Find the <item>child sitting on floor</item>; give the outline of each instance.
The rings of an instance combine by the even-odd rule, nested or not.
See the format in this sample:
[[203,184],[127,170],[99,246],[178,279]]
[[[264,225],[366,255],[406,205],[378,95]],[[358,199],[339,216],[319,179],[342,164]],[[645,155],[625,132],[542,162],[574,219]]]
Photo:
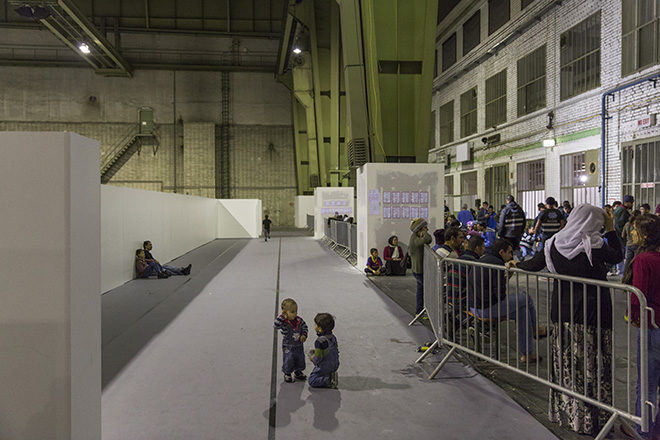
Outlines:
[[283,364],[282,369],[284,376],[285,382],[290,383],[294,381],[293,377],[299,380],[304,380],[308,377],[302,372],[306,368],[303,344],[306,341],[308,333],[308,327],[302,318],[297,315],[297,304],[292,298],[287,298],[282,301],[281,306],[281,314],[277,316],[273,326],[280,330],[283,336],[282,346],[283,354]]
[[382,260],[378,257],[378,250],[375,248],[371,248],[370,252],[371,256],[367,259],[366,267],[364,270],[367,275],[381,275],[384,273]]
[[314,317],[315,327],[318,337],[315,343],[315,348],[310,351],[310,359],[315,366],[309,377],[308,382],[310,387],[319,388],[331,388],[336,389],[338,385],[339,352],[336,337],[332,334],[335,324],[333,316],[327,313],[319,313]]

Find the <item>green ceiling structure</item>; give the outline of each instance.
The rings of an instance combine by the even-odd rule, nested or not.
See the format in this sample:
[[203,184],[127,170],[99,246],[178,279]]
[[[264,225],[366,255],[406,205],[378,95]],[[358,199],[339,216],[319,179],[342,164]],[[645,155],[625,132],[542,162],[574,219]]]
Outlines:
[[435,63],[435,43],[438,0],[292,0],[288,7],[278,62],[278,78],[293,91],[295,138],[299,194],[309,193],[317,186],[352,185],[351,170],[367,162],[427,162],[431,124],[431,97]]

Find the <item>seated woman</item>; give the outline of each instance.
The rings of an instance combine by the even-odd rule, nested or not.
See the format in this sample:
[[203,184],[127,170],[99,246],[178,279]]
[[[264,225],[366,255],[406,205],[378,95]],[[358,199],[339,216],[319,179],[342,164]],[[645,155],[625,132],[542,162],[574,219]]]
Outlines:
[[405,275],[406,268],[401,266],[404,255],[402,250],[398,243],[398,236],[391,236],[388,240],[388,246],[385,247],[383,253],[385,261],[385,275]]
[[370,250],[370,257],[368,257],[365,269],[364,270],[367,275],[378,275],[376,276],[384,275],[385,271],[381,260],[378,255],[378,251],[375,247]]

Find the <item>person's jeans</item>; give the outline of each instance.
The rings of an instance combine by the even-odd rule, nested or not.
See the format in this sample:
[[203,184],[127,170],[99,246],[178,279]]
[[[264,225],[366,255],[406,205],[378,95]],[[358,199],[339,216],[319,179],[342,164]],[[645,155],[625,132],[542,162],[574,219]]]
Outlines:
[[522,259],[525,259],[527,255],[533,255],[533,250],[524,246],[520,246],[520,247],[522,254]]
[[634,257],[637,248],[638,247],[634,245],[632,246],[625,246],[625,250],[624,267],[627,266],[629,261]]
[[158,263],[154,262],[150,262],[148,266],[143,272],[140,276],[140,278],[148,278],[151,276],[158,275],[158,273],[162,271],[162,268]]
[[620,276],[624,276],[623,275],[625,268],[625,262],[626,248],[625,243],[619,236],[620,244],[621,242],[622,255],[624,258],[621,262],[616,265],[617,268]]
[[[658,400],[658,388],[660,385],[660,329],[648,329],[648,355],[647,359],[648,367],[648,400],[655,406],[657,406]],[[653,413],[653,408],[649,407],[651,421],[649,425],[649,433],[642,433],[640,424],[636,426],[637,432],[644,438],[650,438],[654,428]],[[636,415],[641,416],[640,385],[640,379],[639,381],[640,370],[638,365],[637,373],[638,377],[636,388],[637,393],[636,406]],[[637,358],[640,359],[640,339],[638,334],[637,353]]]
[[162,265],[162,270],[169,274],[170,275],[183,275],[181,268],[167,265]]
[[518,341],[521,353],[525,355],[534,354],[533,335],[533,329],[536,328],[536,320],[537,318],[534,303],[531,297],[525,292],[507,294],[505,299],[492,305],[487,309],[470,309],[476,316],[484,318],[501,318],[505,317],[516,320],[517,328]]
[[306,367],[305,356],[304,349],[302,344],[298,345],[292,346],[283,346],[283,359],[282,372],[287,375],[297,371],[303,371]]
[[416,290],[416,314],[419,314],[423,310],[424,306],[424,297],[423,278],[423,274],[413,273],[417,283]]

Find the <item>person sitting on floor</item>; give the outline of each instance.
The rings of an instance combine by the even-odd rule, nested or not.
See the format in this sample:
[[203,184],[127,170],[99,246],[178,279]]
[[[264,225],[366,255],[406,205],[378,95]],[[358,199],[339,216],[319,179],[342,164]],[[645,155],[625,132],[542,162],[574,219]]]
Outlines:
[[136,273],[138,278],[148,278],[156,274],[158,278],[169,278],[170,274],[159,264],[155,260],[147,261],[145,257],[145,251],[142,249],[136,249],[136,256],[135,265]]
[[177,267],[166,265],[161,265],[152,255],[150,251],[154,248],[151,242],[147,240],[143,242],[143,248],[145,252],[145,258],[148,263],[154,262],[161,266],[164,269],[171,275],[189,275],[191,270],[192,264],[190,264],[186,267]]
[[535,236],[534,227],[530,227],[523,235],[521,238],[520,245],[521,250],[523,259],[528,255],[534,255],[534,248],[536,239]]
[[382,260],[378,256],[378,251],[376,248],[372,248],[370,251],[371,256],[367,260],[366,266],[364,270],[367,275],[375,275],[379,276],[384,274],[383,265]]
[[404,255],[402,249],[398,244],[398,237],[394,235],[388,239],[388,246],[385,247],[383,252],[385,261],[385,274],[390,275],[405,275],[406,268],[401,266]]

